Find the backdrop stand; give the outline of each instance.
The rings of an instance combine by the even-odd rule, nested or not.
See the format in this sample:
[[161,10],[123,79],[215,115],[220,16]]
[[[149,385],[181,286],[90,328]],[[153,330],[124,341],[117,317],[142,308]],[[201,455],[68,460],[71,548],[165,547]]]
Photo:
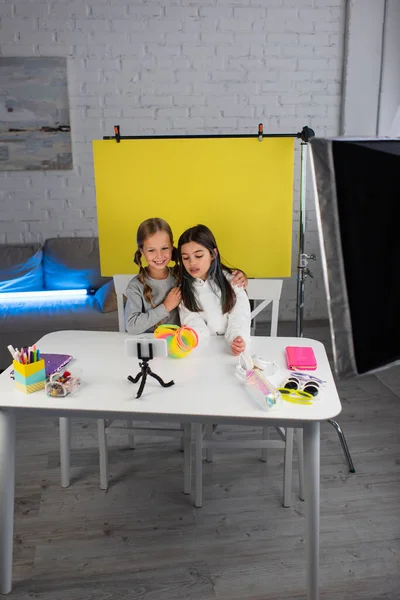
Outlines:
[[296,310],[296,337],[303,337],[304,298],[304,282],[307,276],[313,277],[312,273],[308,267],[308,259],[316,260],[316,254],[308,255],[304,253],[305,226],[306,214],[306,172],[307,164],[306,160],[307,154],[307,142],[314,134],[313,130],[309,129],[304,138],[301,144],[301,155],[300,159],[301,163],[300,176],[300,203],[299,226],[298,254],[297,269],[297,287]]
[[[294,133],[272,134],[265,134],[263,130],[263,126],[261,122],[256,133],[252,134],[243,134],[187,135],[162,135],[140,136],[121,136],[121,129],[119,125],[114,126],[114,136],[103,136],[103,140],[114,140],[118,145],[124,140],[146,140],[169,139],[210,139],[233,138],[257,138],[261,144],[264,138],[276,138],[291,137],[301,139],[301,164],[300,187],[300,212],[299,235],[299,247],[297,269],[296,325],[296,336],[303,337],[304,294],[304,282],[308,275],[312,277],[311,271],[308,268],[308,259],[316,259],[315,255],[308,255],[304,253],[305,222],[306,206],[306,157],[307,143],[315,134],[311,128],[304,126],[300,132]],[[339,425],[335,422],[331,422],[337,431],[348,462],[350,471],[354,472],[354,469],[343,433]]]
[[[316,260],[316,254],[304,254],[305,227],[306,215],[306,190],[307,148],[309,139],[315,135],[313,130],[305,127],[302,132],[301,155],[300,160],[301,164],[300,169],[300,200],[298,257],[297,268],[297,287],[296,310],[296,337],[303,337],[304,303],[304,284],[305,280],[308,276],[313,277],[312,273],[308,267],[308,260]],[[338,435],[346,460],[348,464],[349,472],[355,473],[355,469],[342,428],[337,421],[330,419],[327,422],[331,424],[335,429]]]

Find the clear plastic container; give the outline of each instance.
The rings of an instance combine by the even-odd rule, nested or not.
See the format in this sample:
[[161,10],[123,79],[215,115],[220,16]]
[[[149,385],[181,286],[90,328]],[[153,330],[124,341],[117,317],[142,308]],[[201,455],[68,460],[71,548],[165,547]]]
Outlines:
[[282,398],[280,393],[259,369],[251,369],[246,371],[246,383],[251,393],[256,395],[257,400],[261,400],[268,410],[278,408],[282,402]]
[[51,375],[47,383],[46,382],[45,390],[48,396],[55,397],[64,397],[72,393],[80,386],[81,382],[78,377],[72,377],[69,373],[68,375],[58,372]]

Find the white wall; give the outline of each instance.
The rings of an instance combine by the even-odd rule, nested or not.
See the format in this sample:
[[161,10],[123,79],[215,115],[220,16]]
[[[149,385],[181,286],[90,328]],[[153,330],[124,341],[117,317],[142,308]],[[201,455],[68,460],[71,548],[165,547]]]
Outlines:
[[346,18],[344,64],[341,128],[340,133],[347,136],[388,136],[400,104],[400,0],[346,0]]
[[346,14],[345,47],[343,85],[343,105],[341,119],[341,134],[348,136],[375,136],[377,132],[377,121],[380,91],[384,18],[385,18],[385,0],[348,0]]
[[[400,0],[386,0],[383,49],[382,70],[378,123],[378,135],[386,136],[390,134],[392,124],[400,107]],[[400,124],[395,135],[400,137]]]
[[[97,229],[91,141],[113,133],[113,124],[121,124],[122,135],[180,134],[254,132],[262,120],[265,132],[296,132],[309,125],[321,136],[338,134],[343,48],[344,0],[193,0],[140,1],[118,0],[42,0],[2,0],[0,4],[0,56],[68,56],[68,68],[74,171],[0,173],[0,242],[41,241],[51,236],[96,235]],[[315,277],[306,286],[305,317],[319,318],[327,315],[320,263],[313,267]],[[306,251],[318,253],[318,241],[310,180],[307,224]],[[294,277],[285,283],[281,318],[294,318],[296,283]],[[299,163],[296,168],[294,232],[297,232]],[[294,239],[293,272],[295,276],[297,243]]]

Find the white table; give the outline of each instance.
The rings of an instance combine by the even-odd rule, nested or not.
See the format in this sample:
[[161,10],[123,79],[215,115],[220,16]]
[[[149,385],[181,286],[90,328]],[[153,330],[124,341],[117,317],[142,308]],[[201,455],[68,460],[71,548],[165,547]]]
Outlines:
[[307,562],[307,600],[318,600],[319,556],[320,422],[336,416],[342,410],[323,344],[304,338],[280,338],[256,337],[252,339],[252,351],[267,359],[276,361],[284,378],[287,373],[283,351],[287,345],[305,345],[313,347],[318,363],[316,375],[328,382],[319,401],[310,406],[286,403],[278,410],[267,412],[251,396],[235,376],[236,359],[231,355],[224,339],[219,337],[212,338],[206,347],[197,349],[186,359],[154,359],[150,367],[167,381],[174,378],[176,385],[164,389],[150,377],[141,399],[135,399],[136,387],[126,380],[128,374],[136,375],[138,368],[137,360],[125,356],[124,340],[129,336],[123,333],[72,331],[63,331],[45,335],[38,343],[41,352],[69,353],[75,357],[69,369],[81,371],[83,383],[78,392],[65,398],[50,398],[42,391],[27,395],[17,390],[9,376],[9,369],[0,376],[0,593],[5,594],[11,592],[13,535],[15,463],[15,422],[18,412],[64,417],[129,419],[192,423],[233,424],[303,428],[304,442]]

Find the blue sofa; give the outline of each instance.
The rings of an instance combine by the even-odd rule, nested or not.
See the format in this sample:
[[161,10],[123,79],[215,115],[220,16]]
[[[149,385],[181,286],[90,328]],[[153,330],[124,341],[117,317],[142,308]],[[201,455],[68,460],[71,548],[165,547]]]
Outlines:
[[[109,278],[102,277],[100,272],[99,249],[98,238],[92,237],[49,238],[43,245],[37,243],[15,244],[0,244],[0,371],[11,363],[11,357],[7,349],[8,344],[18,347],[33,345],[41,336],[54,331],[68,329],[103,330],[118,331],[118,323],[116,301],[109,296],[113,292]],[[1,292],[79,289],[85,288],[90,291],[89,295],[75,299],[1,300]],[[103,301],[108,296],[107,309]]]

